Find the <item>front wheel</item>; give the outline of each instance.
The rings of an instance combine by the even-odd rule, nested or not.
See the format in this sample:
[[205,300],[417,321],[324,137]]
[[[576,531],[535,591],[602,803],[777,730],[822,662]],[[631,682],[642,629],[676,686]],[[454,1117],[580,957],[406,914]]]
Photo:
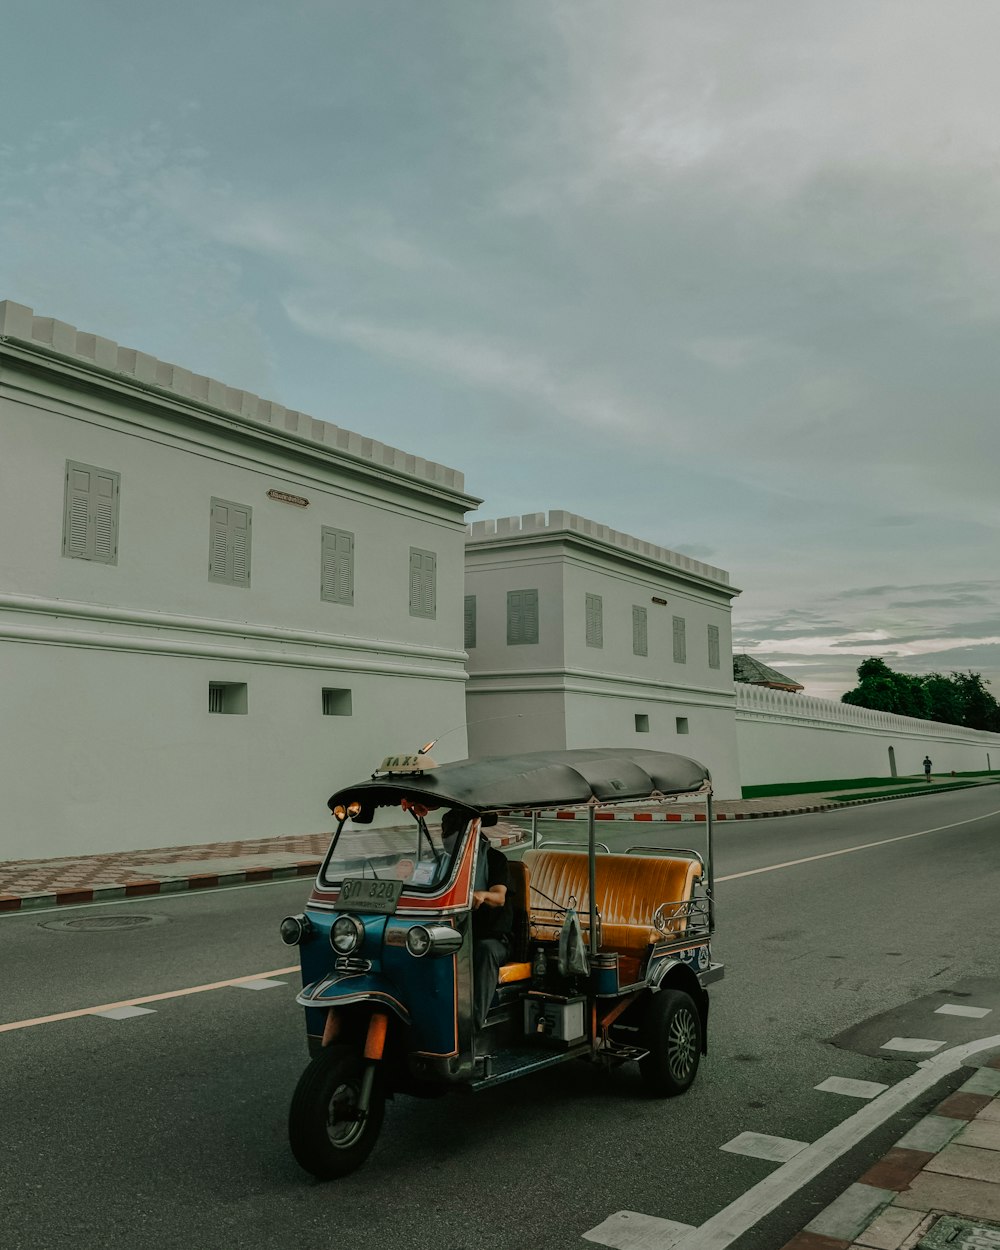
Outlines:
[[665,989],[653,995],[649,1002],[642,1031],[643,1044],[650,1052],[640,1063],[640,1072],[647,1087],[655,1097],[672,1097],[685,1092],[691,1085],[697,1072],[702,1048],[702,1022],[697,1006],[686,992],[674,989]]
[[382,1124],[385,1102],[382,1063],[375,1063],[367,1112],[359,1112],[359,1106],[366,1061],[353,1046],[328,1046],[304,1071],[294,1092],[289,1115],[289,1137],[292,1153],[302,1167],[320,1180],[335,1179],[354,1171],[364,1163],[373,1148]]

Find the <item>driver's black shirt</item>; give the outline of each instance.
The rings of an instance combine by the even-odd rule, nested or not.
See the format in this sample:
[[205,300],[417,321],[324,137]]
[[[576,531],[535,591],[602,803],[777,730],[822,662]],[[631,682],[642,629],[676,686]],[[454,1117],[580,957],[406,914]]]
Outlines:
[[487,889],[501,885],[507,887],[507,895],[502,908],[482,904],[473,914],[473,939],[496,938],[503,939],[512,932],[513,922],[513,910],[510,892],[510,873],[507,858],[493,847],[489,847],[487,853]]

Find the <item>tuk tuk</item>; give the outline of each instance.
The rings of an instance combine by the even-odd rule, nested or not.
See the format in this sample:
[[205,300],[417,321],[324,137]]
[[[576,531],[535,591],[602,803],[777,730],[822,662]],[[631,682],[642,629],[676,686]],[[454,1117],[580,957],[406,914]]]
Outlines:
[[[299,1081],[289,1111],[291,1152],[302,1167],[320,1179],[338,1178],[361,1166],[375,1144],[387,1099],[399,1093],[433,1098],[456,1088],[478,1091],[576,1059],[612,1066],[636,1061],[650,1095],[667,1098],[687,1091],[707,1050],[708,985],[724,974],[710,954],[714,927],[711,782],[707,768],[689,758],[652,751],[602,748],[535,753],[434,765],[426,754],[389,756],[370,779],[342,788],[328,800],[337,826],[304,913],[282,920],[281,939],[300,948],[306,1029],[311,1060]],[[474,917],[490,854],[488,832],[502,816],[522,819],[524,846],[506,860],[511,924],[493,995],[480,989],[488,1010],[480,1023],[474,1010]],[[614,818],[610,805],[700,793],[705,798],[705,856],[692,849],[639,844],[615,854],[596,839],[596,820]],[[587,819],[587,842],[545,841],[537,836],[540,811],[578,809]]]

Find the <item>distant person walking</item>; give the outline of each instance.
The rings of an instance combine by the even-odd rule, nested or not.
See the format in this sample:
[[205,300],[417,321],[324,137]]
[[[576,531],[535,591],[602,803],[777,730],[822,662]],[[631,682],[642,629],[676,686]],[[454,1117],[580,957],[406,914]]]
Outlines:
[[926,781],[930,784],[931,778],[932,762],[928,756],[925,756],[923,763],[924,772]]

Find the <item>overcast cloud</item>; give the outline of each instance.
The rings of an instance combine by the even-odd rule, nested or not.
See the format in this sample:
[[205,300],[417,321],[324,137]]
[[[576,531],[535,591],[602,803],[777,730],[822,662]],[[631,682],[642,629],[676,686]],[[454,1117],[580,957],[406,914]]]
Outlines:
[[0,150],[0,296],[462,469],[485,517],[562,507],[726,568],[743,593],[733,606],[736,643],[798,678],[810,693],[839,697],[872,653],[908,672],[974,667],[1000,685],[997,563],[1000,360],[1000,83],[995,68],[1000,12],[993,0],[768,1],[518,0],[294,0],[279,7],[252,0],[177,1],[158,10],[117,0],[8,0]]

